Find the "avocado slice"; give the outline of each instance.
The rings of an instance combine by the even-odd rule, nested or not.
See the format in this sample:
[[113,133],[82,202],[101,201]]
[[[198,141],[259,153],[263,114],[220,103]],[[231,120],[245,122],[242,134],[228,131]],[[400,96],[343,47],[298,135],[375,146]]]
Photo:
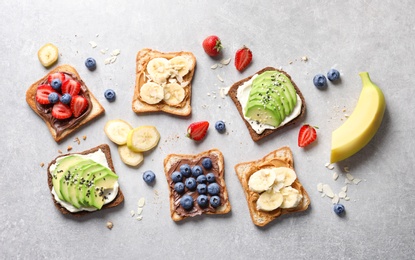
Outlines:
[[284,85],[285,90],[288,91],[289,94],[292,100],[294,100],[296,104],[297,96],[297,94],[295,89],[291,81],[286,75],[282,73],[278,73],[277,80],[283,87]]
[[61,177],[67,173],[68,168],[75,164],[85,159],[80,156],[75,155],[71,155],[66,157],[65,157],[58,161],[57,165],[52,174],[52,182],[55,192],[59,198],[59,199],[63,200],[63,198],[60,191],[60,183]]
[[90,206],[92,206],[98,209],[101,209],[105,202],[105,198],[104,194],[105,190],[106,190],[113,187],[115,183],[118,179],[118,176],[112,173],[108,172],[108,173],[99,177],[95,179],[93,188],[92,186],[91,189],[91,194],[94,194],[89,198],[91,198],[90,202]]
[[90,203],[90,190],[94,185],[95,178],[102,172],[105,171],[106,167],[100,164],[95,162],[94,164],[84,170],[83,174],[82,185],[81,185],[77,188],[80,189],[78,196],[79,196],[79,199],[83,205],[88,207],[92,205],[88,204]]
[[255,120],[263,124],[271,125],[274,126],[278,126],[282,121],[281,115],[276,106],[270,103],[264,104],[262,100],[250,100],[252,101],[248,101],[246,108],[245,116],[253,120]]

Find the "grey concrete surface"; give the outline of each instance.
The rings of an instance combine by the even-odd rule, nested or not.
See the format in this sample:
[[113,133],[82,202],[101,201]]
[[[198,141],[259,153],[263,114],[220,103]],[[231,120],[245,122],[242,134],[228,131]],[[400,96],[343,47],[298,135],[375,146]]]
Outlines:
[[[415,230],[414,160],[413,133],[415,47],[414,41],[415,21],[413,1],[214,1],[62,1],[41,0],[37,1],[3,1],[0,5],[2,38],[0,42],[1,95],[0,110],[2,133],[0,140],[1,161],[0,186],[0,259],[84,259],[88,258],[117,259],[413,259]],[[317,143],[304,150],[296,145],[299,126],[294,126],[257,143],[253,142],[229,97],[221,98],[218,90],[254,73],[265,66],[281,67],[290,74],[305,96],[308,110],[304,122],[319,126]],[[46,164],[70,145],[74,152],[86,150],[102,143],[109,143],[126,202],[117,208],[100,212],[81,218],[64,217],[54,207],[47,187]],[[48,72],[38,61],[37,50],[48,41],[54,43],[60,50],[58,65],[69,64],[76,67],[81,76],[106,109],[106,114],[57,145],[52,139],[43,122],[26,103],[25,94],[29,86]],[[199,217],[178,224],[170,220],[167,185],[163,172],[163,159],[170,153],[197,153],[211,148],[219,148],[225,156],[225,173],[232,210],[228,215]],[[257,228],[251,221],[242,188],[233,169],[235,164],[260,158],[269,152],[287,144],[292,148],[298,177],[311,197],[311,205],[307,212],[283,216],[264,228]],[[131,108],[135,77],[135,55],[143,47],[167,52],[185,50],[193,52],[197,59],[192,98],[193,114],[186,119],[162,114],[136,115]],[[384,91],[387,107],[383,122],[377,134],[363,150],[329,170],[324,165],[329,161],[331,132],[344,122],[346,114],[351,114],[361,91],[359,71],[368,71],[372,79]],[[136,126],[151,124],[159,129],[161,137],[158,147],[145,155],[145,162],[138,168],[128,167],[121,162],[114,144],[105,136],[103,128],[107,120],[121,118]],[[318,183],[328,183],[337,194],[345,184],[344,166],[349,166],[351,175],[362,180],[358,185],[348,185],[349,201],[341,200],[348,212],[341,219],[333,213],[331,200],[321,196],[316,187]],[[209,68],[220,60],[207,57],[201,46],[203,39],[210,34],[217,34],[225,47],[222,58],[232,57],[231,64],[215,70]],[[332,84],[324,91],[316,90],[311,81],[316,73],[326,73],[332,66],[341,72],[341,84]],[[206,140],[197,143],[185,138],[186,128],[192,121],[208,120],[211,124]],[[250,47],[254,56],[252,64],[241,74],[233,66],[234,52],[243,45]],[[146,186],[140,175],[148,168],[156,172],[157,180],[154,187]],[[137,202],[142,196],[146,200],[141,222],[129,213],[137,208]],[[212,125],[221,118],[226,121],[228,134],[218,134]],[[84,65],[86,57],[95,57],[98,63],[97,71],[89,72]],[[117,94],[116,102],[108,103],[102,95],[107,88],[113,88]],[[113,64],[105,65],[104,61],[115,48],[122,52]],[[84,135],[88,137],[78,145],[73,139]],[[107,220],[115,223],[112,231],[106,228]],[[336,181],[331,177],[335,171],[341,174]],[[97,48],[91,48],[90,41],[96,42]],[[99,52],[108,49],[106,55]]]

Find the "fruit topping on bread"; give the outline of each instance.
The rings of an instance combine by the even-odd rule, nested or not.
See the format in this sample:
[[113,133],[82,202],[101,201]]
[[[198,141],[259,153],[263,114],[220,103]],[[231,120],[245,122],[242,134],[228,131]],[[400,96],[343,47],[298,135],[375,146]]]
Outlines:
[[123,195],[119,187],[118,176],[114,170],[109,146],[104,144],[83,152],[60,155],[51,162],[48,167],[48,183],[56,207],[64,214],[83,215],[88,212],[92,212],[106,208],[113,207],[119,204],[123,201]]
[[191,112],[191,108],[190,104],[191,96],[191,85],[196,63],[196,57],[190,52],[172,52],[166,53],[148,49],[142,49],[137,54],[136,63],[136,82],[132,107],[134,112],[139,113],[163,111],[164,112],[181,116],[188,116]]
[[43,119],[56,142],[60,142],[68,135],[93,119],[104,113],[105,110],[87,87],[75,69],[68,65],[62,65],[54,69],[42,78],[30,86],[26,93],[26,100],[30,107]]
[[297,122],[305,114],[305,100],[300,91],[292,79],[286,72],[270,67],[266,67],[255,74],[233,84],[229,91],[229,95],[232,99],[245,123],[253,140],[257,141],[281,129]]
[[195,155],[177,154],[170,154],[164,160],[164,169],[170,192],[170,204],[171,218],[175,221],[179,221],[188,217],[192,217],[203,214],[226,214],[232,209],[229,201],[228,194],[224,178],[224,161],[222,153],[216,149],[212,149]]
[[277,217],[289,213],[303,211],[307,209],[310,202],[309,196],[299,181],[297,174],[294,169],[294,165],[292,153],[289,147],[283,147],[270,153],[261,159],[254,161],[240,163],[235,166],[235,170],[243,188],[252,220],[255,225],[260,226],[265,226]]

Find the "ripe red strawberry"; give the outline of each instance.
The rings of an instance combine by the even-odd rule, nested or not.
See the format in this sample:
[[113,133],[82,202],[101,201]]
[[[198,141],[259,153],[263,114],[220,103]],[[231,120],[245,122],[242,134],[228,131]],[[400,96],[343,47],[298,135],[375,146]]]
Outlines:
[[76,95],[80,92],[81,86],[80,82],[77,81],[73,79],[65,79],[67,80],[63,81],[61,89],[62,89],[62,94],[69,93],[72,97]]
[[70,105],[70,108],[75,118],[80,116],[88,107],[88,101],[85,97],[77,95],[72,97]]
[[203,42],[202,45],[204,49],[205,52],[210,56],[217,56],[220,52],[222,48],[223,48],[220,40],[217,36],[213,35],[212,36],[208,36]]
[[252,59],[252,53],[250,49],[248,47],[244,46],[242,48],[237,50],[235,56],[235,66],[237,70],[241,72],[242,71],[251,63]]
[[40,104],[50,104],[50,102],[48,99],[49,94],[56,91],[48,84],[44,84],[39,86],[38,87],[36,93],[36,101]]
[[65,79],[65,74],[61,72],[55,72],[57,73],[53,73],[49,75],[47,81],[48,79],[48,83],[51,83],[53,79],[57,79],[56,78],[61,80],[62,83]]
[[66,119],[71,117],[72,116],[72,112],[69,106],[66,105],[60,102],[57,102],[57,103],[53,105],[52,112],[52,116],[57,119]]
[[307,124],[304,124],[300,129],[298,139],[298,146],[300,147],[304,147],[310,144],[315,141],[317,137],[316,128]]
[[209,122],[205,121],[201,121],[199,122],[195,122],[189,125],[188,129],[187,130],[187,137],[196,141],[198,141],[202,140],[205,136],[207,132],[209,126]]

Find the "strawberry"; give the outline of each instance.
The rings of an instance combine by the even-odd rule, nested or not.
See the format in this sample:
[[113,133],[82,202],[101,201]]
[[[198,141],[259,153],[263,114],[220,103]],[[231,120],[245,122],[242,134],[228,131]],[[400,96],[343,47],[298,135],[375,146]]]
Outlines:
[[80,116],[88,107],[88,101],[85,97],[77,95],[72,97],[70,105],[70,108],[75,118]]
[[310,144],[315,141],[317,137],[316,128],[307,124],[304,124],[300,129],[298,139],[298,146],[300,147],[304,147]]
[[51,83],[53,79],[60,79],[60,80],[62,83],[65,79],[65,74],[61,72],[55,72],[57,73],[53,73],[48,76],[48,80],[47,78],[49,84]]
[[250,49],[248,47],[244,46],[242,48],[237,50],[235,56],[235,66],[237,70],[241,72],[242,71],[251,63],[252,59],[252,53]]
[[217,56],[220,52],[222,48],[223,48],[220,40],[217,36],[213,35],[212,36],[208,36],[203,42],[202,45],[205,52],[210,56]]
[[187,137],[196,141],[198,141],[202,140],[205,136],[207,132],[209,126],[209,122],[205,121],[201,121],[199,122],[195,122],[189,125],[188,129],[187,130]]
[[36,93],[36,101],[40,104],[50,104],[50,102],[48,99],[49,94],[56,91],[48,84],[44,84],[39,86],[38,87]]
[[57,102],[57,103],[53,105],[52,112],[51,112],[53,117],[57,119],[66,119],[71,117],[72,116],[72,112],[69,106],[66,105],[61,102]]
[[68,93],[69,94],[72,96],[74,96],[78,94],[80,92],[81,86],[80,82],[77,81],[72,79],[66,79],[62,84],[62,94]]

